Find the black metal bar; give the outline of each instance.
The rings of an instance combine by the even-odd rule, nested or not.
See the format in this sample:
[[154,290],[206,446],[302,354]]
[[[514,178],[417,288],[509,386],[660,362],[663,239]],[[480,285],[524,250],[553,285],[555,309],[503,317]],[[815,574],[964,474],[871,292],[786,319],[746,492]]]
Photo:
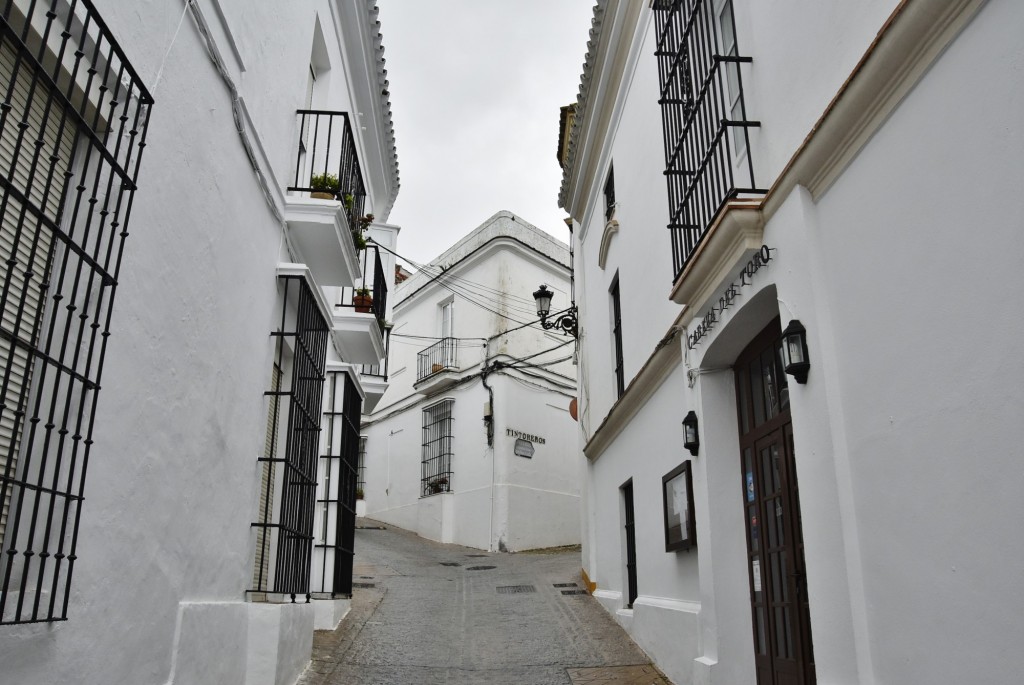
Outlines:
[[434,375],[445,371],[458,370],[457,347],[457,339],[449,337],[442,339],[421,351],[417,355],[417,383]]
[[[348,113],[339,111],[302,109],[297,111],[299,122],[295,177],[287,191],[304,193],[313,192],[312,176],[323,174],[336,175],[338,182],[337,198],[343,202],[350,228],[357,229],[359,219],[363,217],[366,192],[363,176],[357,154],[355,141]],[[334,136],[334,125],[341,126],[340,140]],[[326,134],[321,136],[321,126],[326,130]],[[311,134],[312,140],[305,139]]]
[[0,256],[4,268],[0,307],[4,323],[0,335],[0,416],[10,415],[12,431],[0,434],[0,455],[5,459],[0,480],[0,504],[10,514],[0,532],[0,624],[66,620],[68,610],[87,471],[117,279],[153,100],[89,0],[32,2],[23,14],[9,2],[0,10],[0,49],[10,70],[0,84],[0,131],[10,152],[0,170],[0,228],[9,246]]
[[[657,46],[655,53],[659,67],[660,89],[669,213],[669,226],[673,256],[674,279],[680,275],[708,229],[727,202],[742,193],[763,194],[755,182],[748,130],[760,124],[747,118],[740,65],[750,63],[752,58],[738,54],[732,0],[726,0],[717,7],[706,0],[664,0],[655,4]],[[730,139],[737,135],[736,150]],[[745,152],[746,160],[738,159]]]
[[452,413],[454,400],[446,399],[423,409],[422,447],[421,460],[421,497],[452,491],[453,418]]

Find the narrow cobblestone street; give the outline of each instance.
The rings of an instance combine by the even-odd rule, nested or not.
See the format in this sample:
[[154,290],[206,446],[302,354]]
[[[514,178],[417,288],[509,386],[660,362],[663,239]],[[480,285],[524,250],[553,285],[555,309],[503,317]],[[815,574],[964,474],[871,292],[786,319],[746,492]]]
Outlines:
[[363,520],[356,532],[355,588],[352,609],[336,631],[316,633],[313,660],[298,685],[483,685],[542,685],[591,683],[665,685],[670,683],[650,664],[649,660],[593,598],[582,590],[578,549],[516,554],[484,553],[477,550],[427,541],[406,531]]

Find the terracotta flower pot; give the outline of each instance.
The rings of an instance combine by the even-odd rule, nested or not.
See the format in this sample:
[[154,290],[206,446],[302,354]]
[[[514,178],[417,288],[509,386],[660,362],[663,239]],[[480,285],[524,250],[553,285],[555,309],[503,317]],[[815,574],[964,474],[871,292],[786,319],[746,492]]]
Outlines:
[[323,191],[313,191],[310,193],[310,197],[316,199],[332,200],[336,200],[335,195],[331,193]]
[[356,312],[363,313],[369,313],[371,310],[373,299],[371,295],[355,295],[353,298],[353,302]]

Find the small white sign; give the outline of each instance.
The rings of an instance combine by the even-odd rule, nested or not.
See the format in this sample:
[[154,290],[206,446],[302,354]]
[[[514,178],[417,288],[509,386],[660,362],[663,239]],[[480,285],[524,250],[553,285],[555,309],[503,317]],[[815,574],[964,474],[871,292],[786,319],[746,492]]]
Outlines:
[[535,449],[532,443],[523,439],[517,439],[514,448],[514,454],[521,457],[532,458],[535,452]]
[[759,558],[752,561],[753,583],[755,593],[756,592],[762,592],[762,586]]

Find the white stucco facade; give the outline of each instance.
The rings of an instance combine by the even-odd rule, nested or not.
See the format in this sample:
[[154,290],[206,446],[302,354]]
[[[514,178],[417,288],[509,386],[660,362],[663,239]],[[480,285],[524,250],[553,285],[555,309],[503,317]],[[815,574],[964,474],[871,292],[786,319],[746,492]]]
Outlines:
[[[1020,61],[1024,57],[1014,29],[1024,22],[1022,8],[1014,2],[868,2],[849,6],[732,1],[742,71],[747,119],[756,121],[747,148],[760,193],[744,194],[716,214],[698,250],[677,274],[671,254],[654,12],[648,3],[599,1],[560,200],[575,220],[576,284],[582,319],[580,366],[580,444],[589,462],[583,500],[584,569],[598,598],[675,683],[767,683],[751,601],[774,576],[807,603],[813,652],[797,682],[854,683],[1011,682],[1021,670],[1021,553],[1006,535],[1006,520],[1022,510],[1014,408],[1024,405],[1024,367],[1013,353],[1024,327],[1006,305],[1024,282],[1016,265],[1023,215],[1008,201],[1024,171]],[[804,576],[791,580],[753,563],[745,480],[738,377],[745,351],[763,330],[779,331],[794,319],[806,327],[810,369],[804,385],[788,375],[785,449],[794,456],[790,494],[798,504]],[[689,460],[697,546],[666,552],[662,477]],[[630,609],[623,486],[631,482],[634,505],[637,595]],[[625,393],[615,389],[612,289],[620,290]],[[700,421],[697,455],[684,449],[682,420],[692,410]],[[606,219],[603,192],[610,168],[614,169],[614,222]],[[740,273],[764,245],[771,259],[748,273]],[[766,515],[751,533],[765,544]]]
[[[397,288],[391,341],[389,388],[373,413],[364,417],[366,515],[416,532],[427,538],[489,550],[511,551],[579,543],[579,486],[581,467],[569,405],[575,393],[572,337],[522,324],[537,321],[532,293],[542,283],[555,293],[551,309],[557,312],[569,307],[569,256],[567,247],[513,214],[500,211]],[[449,407],[437,434],[427,436],[425,409]],[[431,440],[443,445],[436,455],[449,465],[432,471],[425,465]],[[428,347],[442,350],[430,357]]]
[[[324,324],[323,354],[338,368],[348,368],[360,400],[367,394],[354,367],[380,362],[383,335],[358,318],[373,316],[334,311],[339,288],[351,288],[366,280],[341,203],[292,192],[301,133],[297,110],[317,109],[348,113],[353,119],[354,148],[365,188],[364,212],[376,214],[377,230],[394,238],[398,229],[385,223],[398,190],[398,172],[375,5],[361,0],[305,0],[285,4],[219,0],[182,3],[130,3],[95,0],[96,10],[154,99],[114,303],[77,538],[77,557],[65,621],[0,624],[0,682],[21,685],[52,683],[201,683],[291,685],[309,662],[314,626],[337,625],[345,602],[252,592],[262,471],[268,443],[273,367],[285,358],[284,379],[289,378],[297,347],[273,335],[305,315]],[[293,300],[303,283],[314,301],[304,315]]]

